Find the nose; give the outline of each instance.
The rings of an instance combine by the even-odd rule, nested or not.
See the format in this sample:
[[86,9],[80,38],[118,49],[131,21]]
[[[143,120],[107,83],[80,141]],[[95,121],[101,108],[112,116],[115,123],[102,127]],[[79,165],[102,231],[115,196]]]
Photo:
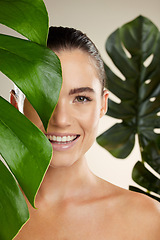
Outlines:
[[61,128],[66,128],[64,127],[70,126],[71,122],[71,114],[69,110],[69,107],[68,107],[66,102],[64,98],[61,102],[60,100],[60,98],[56,107],[50,120],[50,124],[53,126]]

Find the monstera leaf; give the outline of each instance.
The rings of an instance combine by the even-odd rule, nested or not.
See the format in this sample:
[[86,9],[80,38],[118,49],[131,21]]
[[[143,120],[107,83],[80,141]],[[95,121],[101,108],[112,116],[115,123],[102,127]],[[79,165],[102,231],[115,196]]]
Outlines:
[[[140,15],[138,18],[124,25],[111,34],[106,43],[106,49],[113,62],[122,74],[123,79],[112,72],[106,64],[105,67],[108,79],[108,87],[111,92],[119,98],[120,104],[110,99],[109,102],[109,109],[107,115],[122,120],[122,122],[116,124],[97,138],[97,142],[117,158],[123,158],[127,157],[134,147],[135,138],[135,134],[138,134],[140,146],[142,149],[151,141],[155,139],[157,135],[154,131],[155,128],[160,128],[160,118],[159,114],[160,110],[160,69],[159,65],[160,59],[160,35],[156,26],[148,19]],[[147,66],[147,61],[150,61]]]
[[[61,64],[58,58],[51,50],[46,47],[46,43],[48,32],[48,15],[44,4],[42,0],[37,0],[33,1],[29,0],[18,0],[14,1],[10,0],[0,0],[0,23],[1,23],[17,31],[30,40],[25,40],[0,34],[0,70],[7,76],[22,90],[39,115],[46,130],[50,118],[57,103],[62,82]],[[0,97],[0,154],[4,157],[5,165],[0,161],[0,239],[9,240],[14,237],[29,217],[28,209],[24,198],[20,188],[21,188],[33,207],[36,194],[42,181],[51,159],[52,153],[52,147],[44,134],[23,115],[4,99]]]
[[24,40],[1,34],[0,37],[0,54],[1,58],[0,65],[0,70],[12,80],[24,93],[39,115],[46,130],[50,118],[56,105],[61,87],[62,79],[61,66],[58,57],[51,50],[46,47],[48,32],[48,14],[43,1],[39,0],[32,1],[30,0],[15,0],[17,1],[9,0],[0,0],[0,23],[1,23],[15,30],[32,41]]
[[[14,107],[1,97],[0,98],[0,153],[5,160],[10,170],[9,172],[4,165],[0,162],[0,225],[0,239],[7,240],[11,239],[25,222],[28,219],[29,215],[28,209],[26,205],[25,200],[16,182],[17,180],[23,191],[32,205],[34,205],[35,196],[49,164],[52,154],[52,147],[45,135]],[[15,176],[16,180],[14,178],[12,174]]]
[[52,154],[52,147],[49,141],[41,131],[13,106],[1,97],[0,98],[0,152],[12,172],[18,181],[25,194],[33,207],[34,205],[34,199],[38,188],[42,180],[44,174],[49,164]]
[[109,109],[107,115],[121,120],[121,123],[117,123],[97,138],[97,142],[114,156],[118,158],[124,158],[128,156],[134,147],[135,137],[136,133],[138,135],[140,150],[142,157],[142,161],[137,162],[133,169],[132,176],[134,181],[147,190],[143,190],[136,187],[130,186],[130,190],[142,192],[160,201],[160,198],[156,197],[152,192],[160,194],[160,181],[159,177],[160,171],[160,154],[156,143],[158,135],[156,130],[160,128],[160,44],[160,33],[156,26],[148,19],[142,16],[139,16],[134,20],[122,26],[110,35],[106,43],[106,49],[113,62],[120,72],[122,77],[117,76],[105,63],[105,68],[108,79],[108,89],[119,99],[119,103],[109,99]]
[[12,80],[22,91],[35,109],[39,115],[44,125],[45,129],[47,129],[48,122],[55,107],[57,103],[58,98],[61,87],[62,80],[60,59],[59,59],[54,52],[47,48],[30,41],[25,40],[13,37],[0,34],[0,53],[1,59],[0,66],[0,70]]
[[24,36],[28,39],[32,41],[40,44],[46,46],[47,39],[48,33],[48,15],[44,2],[41,0],[15,0],[17,1],[9,0],[0,0],[0,23],[1,23],[13,29],[18,32]]

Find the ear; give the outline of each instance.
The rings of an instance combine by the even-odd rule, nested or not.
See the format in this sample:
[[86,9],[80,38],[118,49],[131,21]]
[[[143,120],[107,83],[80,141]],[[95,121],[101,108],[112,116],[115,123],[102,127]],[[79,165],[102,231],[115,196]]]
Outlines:
[[14,90],[11,90],[10,93],[10,102],[15,108],[19,110],[18,108],[18,104],[16,95]]
[[107,90],[104,90],[102,98],[102,105],[100,113],[100,118],[105,115],[106,111],[107,113],[108,105],[108,98],[109,94]]

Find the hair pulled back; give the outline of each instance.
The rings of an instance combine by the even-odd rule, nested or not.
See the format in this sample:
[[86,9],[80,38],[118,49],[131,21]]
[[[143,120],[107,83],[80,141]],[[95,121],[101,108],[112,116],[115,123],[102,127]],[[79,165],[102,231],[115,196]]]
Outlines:
[[70,50],[79,49],[86,53],[91,57],[94,62],[95,67],[98,75],[98,77],[102,85],[102,89],[104,89],[106,82],[106,75],[105,73],[103,61],[100,55],[98,50],[93,42],[88,38],[86,34],[83,33],[79,30],[73,29],[75,28],[61,27],[53,27],[53,26],[49,28],[49,31],[47,45],[50,49],[56,52],[57,50],[57,52],[65,50]]

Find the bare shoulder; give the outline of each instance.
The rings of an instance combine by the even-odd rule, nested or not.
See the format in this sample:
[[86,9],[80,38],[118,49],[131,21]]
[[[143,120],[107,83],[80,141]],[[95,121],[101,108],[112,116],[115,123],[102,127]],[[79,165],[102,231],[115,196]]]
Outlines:
[[160,203],[157,201],[143,194],[132,192],[129,191],[129,198],[131,203],[130,208],[132,208],[132,210],[131,212],[133,217],[132,219],[136,220],[137,229],[141,235],[142,234],[147,239],[158,240],[160,236]]
[[147,196],[147,195],[136,192],[135,192],[121,188],[122,187],[119,187],[107,182],[106,185],[110,191],[110,193],[113,197],[117,203],[117,204],[124,205],[134,212],[136,212],[136,214],[141,215],[142,211],[143,212],[147,214],[150,214],[154,216],[160,217],[160,203],[152,198]]
[[[127,236],[130,236],[130,239],[153,240],[160,240],[160,203],[157,201],[143,194],[138,193],[127,190],[107,183],[106,186],[110,186],[107,188],[110,189],[111,200],[113,208],[112,213],[112,219],[114,213],[115,217],[114,224],[116,223],[117,226],[121,226],[116,230],[120,233],[118,234],[123,236],[124,232],[127,235],[121,238],[123,239]],[[106,205],[108,200],[106,199]],[[124,229],[122,231],[118,229]]]
[[147,196],[147,195],[135,192],[130,191],[126,191],[128,192],[128,198],[127,198],[130,202],[130,207],[132,206],[134,211],[136,214],[141,215],[142,212],[145,216],[145,214],[150,215],[150,217],[156,217],[160,219],[160,203],[152,198]]
[[134,192],[127,190],[122,189],[118,191],[120,192],[119,198],[122,200],[123,204],[122,209],[124,205],[127,212],[126,217],[126,218],[131,229],[135,231],[136,237],[141,237],[141,239],[150,240],[150,239],[155,240],[159,240],[160,238],[160,203],[157,201],[146,195]]

